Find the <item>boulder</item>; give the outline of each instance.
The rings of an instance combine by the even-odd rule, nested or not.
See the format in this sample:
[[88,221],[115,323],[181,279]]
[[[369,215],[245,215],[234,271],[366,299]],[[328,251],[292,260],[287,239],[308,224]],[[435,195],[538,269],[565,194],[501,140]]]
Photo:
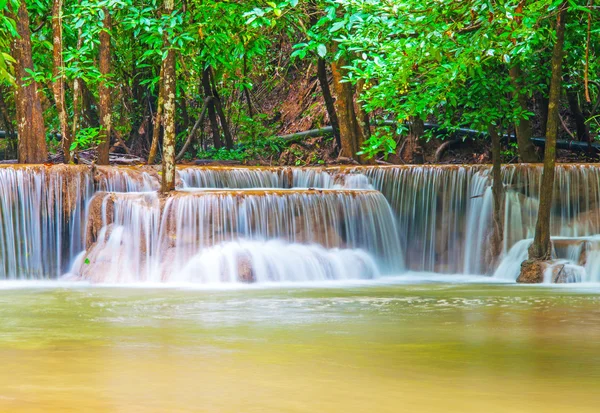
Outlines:
[[581,266],[572,264],[565,260],[553,260],[549,261],[533,260],[527,260],[522,263],[521,268],[521,272],[517,280],[518,283],[529,284],[536,284],[543,283],[548,278],[551,283],[572,283],[581,282],[585,275],[585,269]]
[[254,283],[256,280],[254,272],[253,267],[252,261],[250,257],[246,255],[238,256],[237,265],[237,272],[239,281],[245,283]]
[[557,263],[551,267],[552,269],[552,283],[574,283],[581,282],[585,274],[585,270],[583,267],[574,265],[567,263]]
[[517,283],[528,284],[538,284],[544,282],[544,275],[545,271],[548,267],[548,261],[532,260],[525,260],[521,265],[521,271],[517,279]]

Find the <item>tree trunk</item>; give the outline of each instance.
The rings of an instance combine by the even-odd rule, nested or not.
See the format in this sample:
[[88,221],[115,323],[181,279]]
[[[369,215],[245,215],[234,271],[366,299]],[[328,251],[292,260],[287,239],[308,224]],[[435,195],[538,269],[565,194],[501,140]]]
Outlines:
[[[176,88],[175,81],[176,77],[175,56],[175,52],[171,47],[166,31],[163,37],[163,45],[168,51],[164,64],[164,129],[163,146],[162,169],[162,192],[166,193],[175,189],[175,179],[176,175],[175,162],[175,140],[176,136],[175,123],[175,112]],[[165,14],[171,14],[174,8],[174,0],[165,0]]]
[[340,132],[341,144],[341,148],[339,156],[358,160],[360,162],[365,160],[357,155],[363,143],[363,136],[356,114],[354,104],[354,92],[351,83],[342,81],[346,73],[346,62],[344,57],[340,57],[336,62],[332,63],[333,83],[337,98],[335,102],[335,106],[338,117]]
[[[526,119],[521,119],[519,123],[515,126],[519,157],[521,162],[530,163],[534,163],[540,161],[532,141],[532,125],[530,120]],[[517,99],[519,105],[522,111],[528,111],[528,104],[526,95],[521,92],[523,85],[523,75],[520,66],[516,65],[509,69],[512,84],[515,90],[513,97]]]
[[330,121],[332,127],[336,145],[339,151],[341,148],[341,141],[339,123],[335,108],[334,100],[331,94],[327,73],[326,62],[324,58],[318,58],[317,76],[320,84],[326,108]]
[[65,80],[62,72],[64,65],[62,55],[63,50],[62,19],[62,14],[63,0],[53,0],[52,19],[53,41],[53,80],[52,87],[57,110],[62,138],[62,146],[65,163],[70,163],[71,132],[69,128],[65,103]]
[[222,144],[218,127],[217,118],[215,108],[214,101],[210,84],[210,71],[207,67],[203,72],[202,82],[204,93],[206,98],[212,98],[208,106],[208,114],[210,122],[212,135],[213,139],[213,143],[214,147],[218,149],[222,147]]
[[18,146],[18,159],[20,163],[43,163],[47,161],[46,134],[41,104],[38,94],[36,82],[31,80],[26,81],[22,80],[30,75],[26,70],[33,70],[32,52],[29,22],[29,17],[25,2],[21,2],[16,14],[10,1],[6,15],[16,22],[16,27],[19,37],[12,39],[11,46],[12,55],[16,62],[14,66],[15,74],[15,101],[17,120]]
[[108,78],[111,68],[111,52],[110,43],[111,37],[110,33],[111,27],[111,19],[108,8],[104,7],[103,29],[100,33],[100,42],[99,63],[100,73],[102,77],[98,88],[99,92],[100,135],[100,143],[98,147],[98,158],[97,163],[101,165],[109,165],[109,153],[112,128],[111,100],[110,91],[110,87],[108,83]]
[[[73,82],[73,112],[72,133],[71,138],[72,140],[76,139],[78,132],[80,128],[81,117],[82,97],[82,82],[80,78],[76,77]],[[76,46],[78,53],[82,46],[82,30],[81,28],[78,29]],[[80,0],[78,3],[80,4]]]
[[492,142],[492,176],[493,182],[492,186],[493,202],[493,215],[492,217],[493,225],[490,242],[489,268],[495,268],[498,260],[502,253],[504,236],[503,232],[504,228],[504,210],[505,206],[504,199],[504,193],[501,168],[501,135],[495,127],[491,126],[488,129]]
[[405,143],[401,149],[400,157],[405,163],[412,164],[424,164],[424,157],[421,145],[421,139],[424,133],[424,121],[419,117],[412,117],[409,123],[409,128]]
[[210,69],[210,76],[212,88],[212,95],[215,108],[220,120],[221,126],[225,140],[225,145],[227,149],[233,149],[233,140],[220,97],[217,90],[215,77],[214,76],[214,72]]
[[[4,97],[6,90],[4,85],[0,85],[0,112],[2,116],[3,121],[6,128],[7,135],[5,139],[7,143],[7,150],[5,153],[5,159],[11,159],[17,156],[17,149],[18,143],[16,142],[17,138],[14,131],[13,122],[9,119],[12,119],[12,116],[10,116]],[[9,153],[7,156],[8,151]]]
[[368,140],[371,136],[370,119],[369,115],[366,111],[363,106],[359,101],[361,95],[362,95],[364,87],[364,79],[359,79],[356,85],[356,97],[355,101],[356,105],[356,112],[358,113],[359,123],[364,140]]
[[208,105],[213,98],[209,97],[205,99],[203,105],[200,112],[198,119],[189,134],[182,148],[176,158],[177,162],[178,161],[183,158],[187,150],[191,144],[195,136],[202,125],[206,114]]
[[546,135],[544,165],[542,179],[540,200],[534,240],[529,249],[529,258],[535,260],[546,260],[551,258],[550,227],[551,209],[553,198],[554,179],[555,173],[556,143],[559,125],[559,107],[562,84],[562,70],[564,38],[568,1],[561,4],[556,26],[556,42],[553,49],[551,77]]
[[73,112],[72,135],[72,139],[75,139],[79,130],[80,124],[81,100],[81,81],[79,78],[75,78],[73,82]]
[[164,97],[164,64],[161,64],[160,72],[159,79],[160,77],[159,91],[158,95],[157,100],[156,112],[153,125],[153,130],[152,141],[150,151],[148,157],[147,164],[150,165],[154,164],[156,157],[158,151],[161,127],[162,122]]
[[576,92],[571,89],[566,92],[567,97],[569,105],[570,112],[574,119],[576,124],[577,137],[578,141],[591,143],[589,129],[586,123],[586,119],[581,110],[578,100],[578,96]]
[[94,110],[94,108],[98,108],[99,105],[95,98],[93,94],[89,89],[86,83],[83,79],[79,79],[79,84],[81,88],[81,101],[82,107],[81,113],[82,115],[80,123],[82,126],[84,121],[87,127],[100,127],[100,121],[98,115],[98,111]]
[[247,85],[248,80],[247,75],[247,58],[246,54],[244,54],[243,61],[243,71],[244,81],[243,92],[248,108],[248,113],[251,118],[255,117],[254,116],[254,110],[251,99],[250,93],[250,89]]

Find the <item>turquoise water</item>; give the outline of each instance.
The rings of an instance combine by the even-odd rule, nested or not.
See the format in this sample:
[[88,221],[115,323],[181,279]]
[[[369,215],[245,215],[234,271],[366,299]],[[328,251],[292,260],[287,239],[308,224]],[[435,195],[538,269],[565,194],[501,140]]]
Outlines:
[[529,412],[596,412],[600,401],[600,286],[554,287],[525,287],[508,284],[464,283],[474,279],[446,278],[454,283],[444,283],[410,279],[409,283],[368,283],[265,287],[251,286],[225,289],[96,287],[74,284],[0,284],[0,411],[21,412],[87,411],[110,412]]

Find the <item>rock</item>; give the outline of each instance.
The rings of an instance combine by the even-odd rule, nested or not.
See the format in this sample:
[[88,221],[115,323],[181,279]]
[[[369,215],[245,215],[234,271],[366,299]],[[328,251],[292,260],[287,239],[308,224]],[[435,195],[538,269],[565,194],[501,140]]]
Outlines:
[[548,264],[546,261],[534,260],[525,260],[521,265],[521,271],[517,280],[517,283],[528,284],[536,284],[543,283],[544,279],[544,271],[548,268]]
[[517,280],[518,283],[529,284],[536,284],[543,283],[546,278],[546,274],[548,274],[549,280],[553,283],[570,283],[581,282],[585,274],[585,269],[580,266],[571,264],[567,261],[563,260],[546,261],[534,260],[527,260],[522,263],[521,268],[521,272]]
[[91,200],[88,207],[88,216],[86,226],[86,249],[89,249],[97,240],[99,233],[102,228],[104,223],[108,225],[112,223],[112,219],[114,214],[114,196],[109,193],[102,192],[98,192]]
[[552,283],[573,283],[582,282],[583,278],[585,275],[585,269],[580,266],[570,264],[567,262],[559,262],[551,266],[552,272]]
[[238,256],[237,267],[238,281],[245,283],[254,283],[256,280],[254,272],[253,267],[252,261],[250,257],[246,255]]

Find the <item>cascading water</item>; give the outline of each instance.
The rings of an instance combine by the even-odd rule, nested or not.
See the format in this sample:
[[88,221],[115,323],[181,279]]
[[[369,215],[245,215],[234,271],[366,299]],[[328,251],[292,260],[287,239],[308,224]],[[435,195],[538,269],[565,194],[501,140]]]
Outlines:
[[[494,272],[486,257],[490,223],[493,205],[490,187],[489,167],[478,165],[461,166],[447,165],[443,166],[410,166],[325,168],[310,173],[314,176],[325,173],[334,176],[358,174],[368,177],[373,187],[383,193],[395,211],[408,268],[417,271],[482,274]],[[596,165],[557,165],[552,214],[552,236],[587,237],[600,233],[600,168]],[[536,222],[542,171],[542,165],[505,165],[502,171],[504,187],[506,191],[505,206],[504,250],[506,256],[513,246],[521,240],[533,237]]]
[[78,276],[93,280],[101,279],[116,282],[153,281],[157,282],[174,281],[297,281],[356,278],[372,278],[381,272],[388,273],[402,271],[403,265],[397,230],[391,209],[383,196],[375,191],[335,190],[252,190],[230,191],[186,191],[173,194],[162,205],[155,194],[98,194],[92,202],[88,232],[90,240],[95,242],[89,253],[78,260],[74,272]]
[[82,235],[85,217],[85,204],[93,192],[92,180],[85,167],[73,167],[57,166],[50,168],[42,166],[32,166],[16,167],[0,167],[0,261],[0,279],[36,279],[55,278],[64,272],[70,264],[70,257],[83,249]]
[[[219,268],[232,267],[231,256],[253,257],[252,277],[257,280],[283,278],[276,261],[266,265],[260,251],[279,251],[276,256],[281,257],[304,250],[305,263],[335,262],[334,256],[357,252],[354,260],[346,256],[340,263],[352,262],[367,275],[402,268],[397,263],[386,268],[391,256],[404,257],[410,270],[479,274],[494,273],[486,257],[492,207],[489,166],[421,166],[298,168],[178,167],[177,185],[187,190],[164,202],[155,194],[161,175],[152,167],[123,168],[71,166],[8,166],[0,168],[0,217],[3,226],[0,235],[0,278],[11,279],[56,278],[84,247],[85,206],[95,191],[128,192],[131,197],[106,202],[111,218],[101,239],[143,254],[135,261],[130,254],[122,258],[138,263],[115,272],[123,274],[119,279],[137,280],[143,272],[153,281],[164,278],[147,269],[159,267],[145,255],[154,258],[164,243],[165,210],[174,218],[167,221],[179,231],[180,238],[172,238],[171,244],[183,243],[168,252],[188,255],[176,265],[184,279],[200,279],[191,271],[193,262],[204,268],[218,255]],[[595,165],[558,165],[556,171],[555,200],[552,207],[552,233],[555,244],[555,258],[585,270],[581,281],[600,280],[600,250],[595,239],[600,232],[600,168]],[[504,255],[511,265],[526,256],[523,240],[533,237],[537,213],[542,167],[538,165],[507,165],[502,169],[506,193]],[[333,209],[340,216],[347,215],[347,224],[336,226],[336,234],[343,243],[325,242],[311,244],[311,238],[301,239],[309,226],[314,233],[328,232]],[[212,211],[210,217],[221,225],[208,242],[185,232],[188,227],[201,232],[201,222],[188,217],[201,213],[201,208]],[[298,279],[317,279],[342,277],[341,272],[356,277],[356,273],[333,265],[310,271],[295,264]],[[359,199],[373,197],[369,189],[381,192],[385,198],[373,192],[391,211],[392,221],[376,222],[381,207],[362,203]],[[209,188],[248,188],[319,188],[327,191],[271,191],[215,191]],[[363,224],[386,230],[372,238],[364,231],[354,239],[351,231]],[[514,280],[518,266],[509,270],[503,262],[494,274]],[[217,270],[230,274],[230,279],[244,279],[241,263],[236,270]],[[137,229],[127,225],[150,216],[154,216]],[[372,212],[350,213],[355,203]],[[193,239],[196,245],[187,252],[186,239]],[[295,213],[281,213],[282,202]],[[216,279],[203,269],[202,279]],[[270,268],[264,277],[255,268]],[[395,233],[395,241],[389,242],[389,228]],[[133,237],[151,237],[137,244]],[[101,222],[93,235],[98,237],[103,226]],[[367,254],[376,265],[371,264],[360,251]],[[383,244],[391,253],[381,254]],[[231,225],[231,231],[222,231],[225,225]],[[132,216],[122,215],[129,207]],[[122,268],[117,260],[112,268]],[[279,234],[287,227],[287,236]],[[349,189],[357,189],[351,197]]]
[[104,166],[96,166],[96,175],[97,187],[99,191],[110,192],[150,192],[160,190],[159,178],[157,172],[151,168],[128,167],[116,168]]
[[235,189],[244,188],[288,188],[292,186],[288,175],[288,171],[284,168],[254,168],[232,167],[185,167],[178,169],[178,175],[181,181],[182,188],[231,188]]

